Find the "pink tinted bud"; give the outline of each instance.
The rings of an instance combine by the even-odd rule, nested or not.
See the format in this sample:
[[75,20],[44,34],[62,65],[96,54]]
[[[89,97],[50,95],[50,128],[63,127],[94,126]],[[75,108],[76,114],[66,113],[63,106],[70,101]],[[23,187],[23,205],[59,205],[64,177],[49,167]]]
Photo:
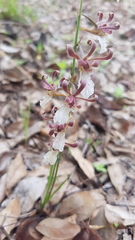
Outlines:
[[72,144],[70,143],[65,143],[66,145],[70,147],[75,148],[79,146],[79,142],[77,140],[76,142]]
[[73,120],[74,121],[70,121],[68,124],[68,126],[73,127],[75,121]]
[[101,21],[103,17],[103,14],[100,10],[97,14],[99,18],[99,21]]
[[50,130],[49,133],[50,137],[51,136],[54,134],[54,130]]
[[114,13],[110,12],[112,13],[109,13],[109,16],[107,21],[105,22],[107,23],[111,22],[114,17]]
[[79,105],[75,106],[79,109],[81,108],[81,105]]

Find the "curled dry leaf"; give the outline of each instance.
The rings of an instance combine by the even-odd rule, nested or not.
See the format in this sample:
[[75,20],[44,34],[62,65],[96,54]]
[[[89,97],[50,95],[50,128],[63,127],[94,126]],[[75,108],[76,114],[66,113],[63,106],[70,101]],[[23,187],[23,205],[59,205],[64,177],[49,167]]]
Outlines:
[[82,228],[81,232],[77,234],[78,235],[74,237],[73,240],[103,240],[96,232],[90,229],[86,228]]
[[112,223],[117,222],[119,224],[121,224],[125,226],[132,225],[134,225],[135,223],[135,214],[132,213],[125,208],[116,206],[114,206],[107,204],[105,210],[105,215],[108,221],[108,222]]
[[71,148],[70,150],[72,155],[77,162],[84,173],[89,179],[93,178],[95,175],[94,169],[92,164],[91,163],[91,162],[84,158],[83,159],[82,152],[78,149],[80,148]]
[[38,231],[47,237],[52,238],[50,239],[63,240],[67,240],[71,238],[71,239],[80,232],[80,228],[79,226],[68,221],[64,219],[52,218],[46,218],[37,225],[36,228]]
[[26,176],[27,172],[25,168],[25,166],[23,162],[22,157],[20,153],[18,153],[15,159],[11,161],[11,163],[8,168],[7,175],[6,188],[6,192],[9,194],[12,187],[14,187],[17,183],[21,179]]
[[118,164],[114,164],[108,167],[108,172],[112,183],[120,196],[122,195],[123,188],[124,184],[125,180],[124,182],[124,178],[121,168],[122,167]]
[[37,218],[27,219],[23,222],[20,225],[18,229],[16,234],[17,238],[17,240],[41,240],[42,235],[35,229],[35,227],[38,223],[40,220],[40,219],[38,216]]
[[58,214],[58,215],[75,214],[77,215],[77,221],[82,221],[86,219],[91,218],[97,214],[99,208],[104,202],[104,198],[100,190],[99,188],[99,190],[83,191],[74,193],[63,200],[60,206],[60,208]]
[[[12,229],[14,228],[17,221],[17,218],[18,216],[19,218],[21,209],[19,199],[16,195],[16,197],[10,201],[6,208],[1,211],[0,214],[0,226],[3,226],[7,233],[9,234]],[[4,239],[5,237],[5,236],[3,233],[1,239]]]

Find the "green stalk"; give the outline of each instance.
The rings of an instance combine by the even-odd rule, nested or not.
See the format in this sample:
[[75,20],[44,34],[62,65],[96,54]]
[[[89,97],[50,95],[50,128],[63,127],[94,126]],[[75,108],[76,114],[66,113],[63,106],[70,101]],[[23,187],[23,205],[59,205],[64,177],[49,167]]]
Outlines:
[[50,170],[48,179],[48,183],[47,184],[45,196],[43,202],[41,202],[40,209],[42,211],[47,203],[48,203],[52,196],[51,194],[57,178],[57,175],[59,166],[60,158],[60,154],[58,154],[57,160],[55,164],[50,166]]
[[[80,0],[80,6],[77,20],[76,31],[74,42],[74,51],[76,52],[77,45],[78,41],[78,37],[80,25],[81,16],[82,12],[82,0]],[[72,69],[71,74],[73,78],[75,71],[75,59],[74,57],[72,65]]]

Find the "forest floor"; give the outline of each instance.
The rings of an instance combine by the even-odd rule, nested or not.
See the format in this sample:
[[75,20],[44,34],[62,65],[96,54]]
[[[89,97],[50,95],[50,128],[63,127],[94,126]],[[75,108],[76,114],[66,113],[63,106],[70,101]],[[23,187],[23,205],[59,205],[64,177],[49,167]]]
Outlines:
[[[74,40],[78,6],[78,1],[65,0],[61,1],[37,1],[31,0],[28,4],[32,4],[38,18],[36,23],[23,24],[8,20],[0,20],[0,204],[0,239],[35,240],[57,240],[63,239],[86,240],[135,240],[135,59],[135,1],[127,0],[120,1],[84,0],[82,13],[96,20],[98,11],[103,11],[106,17],[109,12],[115,12],[114,22],[120,22],[120,29],[109,36],[109,45],[114,53],[112,59],[106,62],[101,62],[94,75],[95,91],[98,96],[97,102],[91,103],[84,103],[81,109],[77,110],[75,114],[76,118],[75,126],[68,132],[66,137],[68,141],[79,141],[79,147],[70,149],[66,147],[62,156],[56,187],[60,184],[70,175],[69,179],[56,194],[45,208],[43,214],[38,214],[37,210],[40,204],[40,199],[45,189],[49,172],[49,166],[43,164],[43,156],[48,150],[48,143],[51,139],[48,133],[49,129],[47,121],[41,119],[40,114],[41,108],[39,103],[44,95],[44,90],[41,86],[41,77],[47,73],[50,77],[53,70],[61,71],[60,77],[67,77],[70,72],[72,60],[66,54],[66,44],[73,44]],[[46,111],[47,116],[51,116],[51,110],[54,105],[60,106],[62,103],[61,99],[56,98],[47,104]],[[80,31],[79,37],[87,50],[85,42],[92,37],[90,33]],[[88,20],[82,16],[81,27],[90,27]]]

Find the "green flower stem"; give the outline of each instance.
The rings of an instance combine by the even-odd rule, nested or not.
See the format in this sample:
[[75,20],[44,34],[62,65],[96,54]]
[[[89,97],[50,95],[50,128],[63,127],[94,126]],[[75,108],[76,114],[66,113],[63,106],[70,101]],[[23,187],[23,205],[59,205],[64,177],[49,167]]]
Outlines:
[[50,166],[50,171],[48,179],[48,183],[47,184],[45,196],[43,202],[41,202],[40,210],[42,211],[43,210],[45,206],[51,198],[52,196],[51,194],[57,178],[57,175],[59,166],[60,158],[60,154],[58,154],[57,160],[55,164]]
[[51,199],[55,193],[64,185],[67,180],[69,180],[70,176],[70,174],[57,188],[52,194],[50,197]]
[[[82,0],[80,0],[80,6],[77,20],[76,31],[74,42],[74,51],[76,52],[77,45],[78,39],[79,30],[80,26],[80,23],[82,11]],[[72,65],[72,69],[71,74],[73,78],[75,71],[75,59],[74,57]]]

